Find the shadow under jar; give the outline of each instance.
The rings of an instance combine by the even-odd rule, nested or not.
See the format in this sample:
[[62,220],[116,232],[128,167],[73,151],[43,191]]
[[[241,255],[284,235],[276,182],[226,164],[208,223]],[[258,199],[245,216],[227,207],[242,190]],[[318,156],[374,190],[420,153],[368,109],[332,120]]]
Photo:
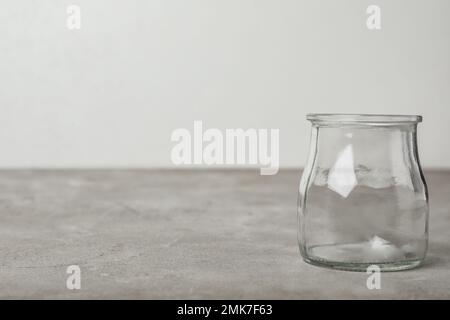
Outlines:
[[333,114],[308,114],[307,118],[312,124],[312,131],[309,158],[301,179],[299,191],[298,224],[298,237],[301,254],[306,262],[316,265],[354,271],[365,271],[369,265],[377,265],[383,271],[394,271],[408,269],[418,266],[423,262],[427,250],[428,236],[428,198],[427,189],[418,156],[416,136],[417,124],[423,119],[419,116],[411,115],[355,115]]

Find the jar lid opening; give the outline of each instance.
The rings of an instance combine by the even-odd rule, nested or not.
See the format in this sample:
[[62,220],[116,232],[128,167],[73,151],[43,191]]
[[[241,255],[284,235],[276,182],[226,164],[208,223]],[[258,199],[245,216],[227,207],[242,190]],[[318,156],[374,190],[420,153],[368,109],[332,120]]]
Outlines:
[[422,121],[422,116],[418,115],[398,115],[376,114],[307,114],[306,118],[310,121],[320,123],[320,122],[333,123],[350,123],[363,124],[361,123],[370,124],[402,124],[407,123],[412,124],[417,123]]

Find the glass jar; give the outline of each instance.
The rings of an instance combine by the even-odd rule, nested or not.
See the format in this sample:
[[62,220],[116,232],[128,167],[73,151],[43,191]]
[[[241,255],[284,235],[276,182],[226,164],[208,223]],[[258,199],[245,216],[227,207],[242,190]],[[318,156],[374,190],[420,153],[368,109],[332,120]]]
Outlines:
[[312,124],[312,129],[309,158],[301,179],[299,191],[298,226],[298,237],[301,254],[306,262],[316,265],[346,270],[365,271],[369,265],[378,265],[382,271],[392,271],[408,269],[420,265],[423,261],[427,250],[428,236],[428,197],[426,183],[419,163],[416,136],[417,124],[422,120],[421,116],[409,115],[372,115],[310,114],[306,117]]

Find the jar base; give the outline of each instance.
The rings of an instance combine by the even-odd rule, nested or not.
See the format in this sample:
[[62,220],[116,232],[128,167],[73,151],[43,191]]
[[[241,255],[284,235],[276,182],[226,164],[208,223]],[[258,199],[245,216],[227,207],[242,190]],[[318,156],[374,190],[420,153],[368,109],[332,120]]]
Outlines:
[[375,265],[379,267],[381,271],[397,271],[415,268],[421,264],[425,255],[426,247],[426,242],[421,239],[417,241],[410,241],[405,245],[399,245],[376,236],[368,241],[349,243],[338,243],[317,245],[311,246],[301,252],[306,262],[316,265],[342,270],[359,271],[365,272],[369,266]]
[[387,262],[375,263],[377,262],[369,263],[361,263],[351,262],[353,263],[321,260],[304,257],[303,256],[303,260],[307,263],[316,266],[333,269],[347,271],[366,272],[368,267],[374,265],[378,266],[381,272],[391,272],[407,270],[412,269],[418,267],[422,264],[423,260],[411,260],[405,261]]

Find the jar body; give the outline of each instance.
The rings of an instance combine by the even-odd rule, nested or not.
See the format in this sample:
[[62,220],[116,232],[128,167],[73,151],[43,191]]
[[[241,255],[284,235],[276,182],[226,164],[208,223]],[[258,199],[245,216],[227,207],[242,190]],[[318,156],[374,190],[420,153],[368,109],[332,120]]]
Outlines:
[[420,265],[425,257],[428,240],[428,197],[426,185],[418,158],[416,135],[417,122],[381,122],[373,123],[368,120],[343,123],[339,121],[312,121],[311,144],[309,158],[301,179],[299,191],[298,226],[298,237],[301,253],[305,261],[313,264],[346,270],[365,271],[369,265],[378,265],[382,271],[391,271],[407,269]]

